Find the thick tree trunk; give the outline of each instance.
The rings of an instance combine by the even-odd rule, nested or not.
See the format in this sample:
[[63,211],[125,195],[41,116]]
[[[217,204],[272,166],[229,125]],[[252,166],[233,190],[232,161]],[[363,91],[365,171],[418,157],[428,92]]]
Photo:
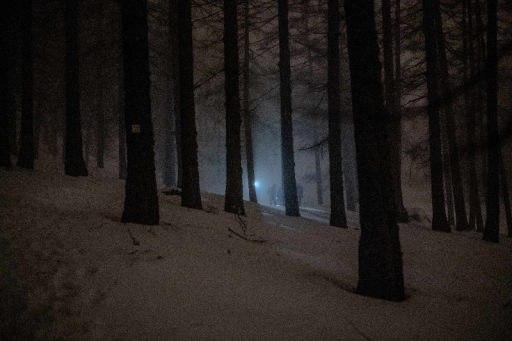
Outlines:
[[88,172],[83,157],[83,148],[81,126],[80,99],[79,74],[78,37],[78,0],[67,0],[65,3],[65,26],[66,48],[65,64],[66,92],[66,126],[65,149],[65,174],[73,176],[87,176]]
[[237,0],[224,0],[224,52],[225,86],[226,128],[226,172],[225,211],[233,214],[245,215],[245,211],[243,203],[243,172],[241,164],[241,121],[239,95],[239,73],[238,40]]
[[440,101],[438,90],[436,66],[437,62],[436,39],[433,2],[429,0],[423,0],[423,27],[425,38],[426,62],[427,70],[426,74],[427,82],[427,89],[429,128],[430,163],[431,179],[432,213],[433,213],[432,228],[434,231],[451,232],[446,216],[443,183],[443,175],[441,149],[441,134],[439,113]]
[[102,169],[104,168],[104,156],[106,144],[106,137],[107,133],[106,129],[105,106],[105,97],[106,79],[103,73],[104,67],[103,61],[104,59],[104,44],[102,40],[102,36],[105,25],[103,24],[105,16],[102,1],[98,8],[98,19],[99,21],[97,35],[97,47],[98,47],[96,76],[97,82],[96,113],[95,111],[96,125],[96,167]]
[[11,125],[10,123],[15,114],[15,102],[13,64],[13,53],[14,13],[15,4],[15,0],[5,0],[0,2],[0,122],[2,122],[0,125],[0,167],[5,167],[9,168],[12,166],[11,157],[11,143],[10,135]]
[[499,242],[499,166],[500,158],[500,144],[498,128],[497,107],[498,98],[497,77],[497,0],[488,0],[487,5],[487,13],[488,17],[487,24],[487,86],[487,128],[488,166],[486,218],[485,228],[483,238],[485,240],[497,243]]
[[126,0],[121,4],[122,14],[122,23],[124,79],[125,119],[127,146],[127,177],[125,189],[125,198],[124,209],[121,221],[141,224],[154,225],[159,224],[159,210],[156,184],[153,127],[151,113],[148,34],[147,4],[146,0]]
[[245,140],[248,182],[249,196],[249,200],[252,202],[257,203],[257,199],[255,181],[254,159],[252,130],[252,113],[250,107],[250,48],[250,41],[249,32],[250,25],[249,4],[249,0],[244,0],[244,63],[243,104],[244,122]]
[[23,0],[22,3],[22,105],[21,128],[21,144],[18,156],[17,166],[29,169],[34,169],[34,94],[33,71],[33,60],[32,56],[33,52],[32,7],[32,0]]
[[[446,121],[446,128],[451,133],[447,134],[450,160],[450,167],[452,178],[454,201],[456,225],[456,231],[468,230],[468,226],[461,172],[460,167],[458,146],[457,143],[457,129],[453,111],[451,101],[443,101],[444,112]],[[435,0],[435,4],[434,13],[436,26],[437,44],[439,55],[441,93],[447,98],[451,98],[451,88],[449,82],[448,64],[446,54],[445,40],[443,31],[441,14],[439,6],[439,0]]]
[[294,157],[293,140],[292,106],[291,97],[291,81],[290,58],[288,18],[288,0],[278,0],[278,15],[279,37],[279,51],[280,59],[279,63],[280,79],[281,120],[281,140],[282,162],[282,173],[285,202],[285,211],[287,216],[300,216],[297,194]]
[[182,206],[197,209],[202,209],[199,181],[197,133],[195,119],[194,83],[193,78],[193,57],[192,34],[191,0],[177,0],[179,59],[180,108],[180,135],[181,147],[182,169]]
[[399,229],[396,219],[396,212],[394,201],[390,160],[391,151],[388,143],[387,126],[391,118],[384,105],[381,82],[381,66],[378,55],[379,50],[375,25],[373,0],[345,0],[352,100],[354,117],[357,165],[358,170],[361,236],[359,247],[359,280],[357,290],[359,294],[371,297],[394,301],[402,301],[405,297],[404,289],[402,256],[399,238]]
[[126,131],[124,107],[124,79],[122,71],[122,60],[119,64],[118,85],[118,128],[119,126],[118,134],[118,138],[119,144],[118,148],[119,170],[119,179],[126,180],[127,176],[126,151]]
[[328,82],[327,86],[328,96],[329,136],[329,150],[330,192],[331,206],[330,225],[342,228],[348,228],[345,208],[342,163],[341,146],[341,114],[340,91],[340,72],[339,29],[340,14],[339,9],[339,0],[328,0],[328,31],[327,35],[328,43]]
[[[390,144],[392,152],[392,165],[394,194],[397,213],[397,221],[404,223],[409,222],[408,214],[404,206],[403,201],[401,178],[401,118],[399,109],[397,108],[400,104],[397,95],[395,80],[393,73],[393,38],[391,16],[391,0],[382,0],[383,34],[383,53],[385,93],[385,99],[387,110],[393,117],[392,124],[389,125],[389,130],[388,134],[390,139]],[[400,49],[399,42],[395,48]]]

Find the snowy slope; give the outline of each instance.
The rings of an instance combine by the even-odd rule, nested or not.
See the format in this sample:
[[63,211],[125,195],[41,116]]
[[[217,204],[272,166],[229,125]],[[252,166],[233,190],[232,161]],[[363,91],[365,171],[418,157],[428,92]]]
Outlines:
[[[278,209],[246,203],[248,217],[242,219],[222,211],[224,197],[203,193],[204,211],[181,208],[179,197],[160,194],[161,225],[153,227],[120,223],[124,197],[124,183],[99,177],[75,178],[43,172],[14,169],[0,171],[0,263],[2,274],[0,285],[0,338],[17,331],[20,341],[33,333],[40,340],[396,340],[512,340],[512,242],[504,237],[499,245],[482,242],[476,233],[441,234],[430,231],[428,225],[416,222],[401,226],[401,239],[404,256],[404,273],[408,298],[404,303],[394,303],[362,297],[353,293],[357,283],[357,247],[359,235],[356,215],[349,216],[350,227],[347,231],[330,227],[322,220],[287,217]],[[249,243],[230,231],[243,235],[244,223]],[[314,212],[305,210],[304,215],[314,219]]]

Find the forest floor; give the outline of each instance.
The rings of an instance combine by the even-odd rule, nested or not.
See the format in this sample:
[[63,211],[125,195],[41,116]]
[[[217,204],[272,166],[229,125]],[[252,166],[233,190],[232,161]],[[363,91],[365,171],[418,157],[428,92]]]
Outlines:
[[247,218],[223,213],[223,196],[203,193],[203,212],[180,207],[180,198],[159,193],[161,223],[157,227],[120,223],[124,198],[124,182],[95,176],[76,178],[40,171],[0,170],[0,339],[5,340],[279,340],[401,340],[405,341],[512,340],[512,239],[502,236],[499,244],[483,242],[479,233],[471,232],[445,234],[431,231],[427,218],[429,209],[413,202],[408,205],[422,220],[400,225],[407,299],[399,304],[360,296],[354,293],[358,277],[357,251],[360,232],[356,213],[349,212],[349,229],[331,228],[325,221],[325,214],[305,209],[302,218],[287,217],[278,209],[246,202]]

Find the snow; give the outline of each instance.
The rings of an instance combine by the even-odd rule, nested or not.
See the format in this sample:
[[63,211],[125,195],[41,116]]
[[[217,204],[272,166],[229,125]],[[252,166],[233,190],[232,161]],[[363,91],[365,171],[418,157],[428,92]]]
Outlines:
[[[0,285],[0,338],[15,330],[21,335],[34,334],[38,340],[386,340],[512,340],[512,240],[503,236],[499,245],[483,242],[477,232],[448,234],[432,232],[427,221],[401,225],[401,241],[404,260],[404,274],[408,300],[395,303],[355,295],[358,269],[357,254],[359,231],[357,215],[348,211],[349,229],[343,230],[328,226],[328,214],[317,209],[301,209],[302,218],[284,216],[282,209],[246,203],[247,219],[223,213],[223,196],[203,193],[203,212],[180,207],[180,197],[159,194],[161,221],[159,227],[120,223],[124,197],[124,182],[96,176],[76,178],[40,171],[15,170],[0,170],[0,267],[2,274]],[[243,224],[247,226],[248,242],[228,230],[244,235]],[[429,209],[418,207],[418,213]]]

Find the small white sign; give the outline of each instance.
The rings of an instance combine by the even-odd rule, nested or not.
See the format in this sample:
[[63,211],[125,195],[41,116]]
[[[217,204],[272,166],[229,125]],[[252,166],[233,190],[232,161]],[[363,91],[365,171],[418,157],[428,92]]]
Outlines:
[[132,125],[132,133],[140,133],[140,126],[139,124],[136,124]]

